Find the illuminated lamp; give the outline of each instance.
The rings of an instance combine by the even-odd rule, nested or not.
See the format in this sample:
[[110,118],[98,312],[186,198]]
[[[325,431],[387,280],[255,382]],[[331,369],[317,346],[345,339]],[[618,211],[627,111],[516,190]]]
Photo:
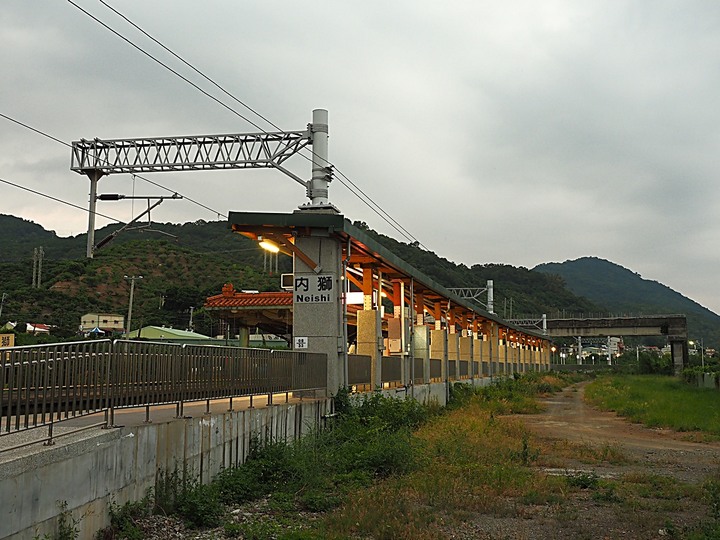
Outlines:
[[279,246],[273,241],[267,239],[263,239],[259,238],[259,245],[264,249],[272,253],[278,253],[280,250]]

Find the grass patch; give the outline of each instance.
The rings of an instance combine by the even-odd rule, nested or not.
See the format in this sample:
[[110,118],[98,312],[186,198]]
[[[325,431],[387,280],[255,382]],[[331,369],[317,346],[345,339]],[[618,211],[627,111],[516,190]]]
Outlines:
[[585,464],[592,464],[607,463],[615,465],[627,464],[632,461],[619,445],[608,443],[597,445],[573,442],[566,440],[542,440],[541,445],[541,453],[538,460],[541,465],[548,467],[561,467],[569,460],[576,460]]
[[710,389],[703,389],[690,386],[676,378],[654,375],[638,375],[632,376],[606,375],[597,378],[585,388],[585,397],[593,405],[604,410],[610,410],[635,422],[642,423],[650,427],[666,427],[678,431],[701,431],[715,438],[720,438],[720,392]]

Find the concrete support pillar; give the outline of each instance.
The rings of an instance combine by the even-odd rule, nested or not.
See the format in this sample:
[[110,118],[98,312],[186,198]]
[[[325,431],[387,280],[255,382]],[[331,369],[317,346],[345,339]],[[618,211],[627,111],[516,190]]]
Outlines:
[[374,284],[375,280],[372,267],[365,267],[363,270],[363,279],[362,283],[363,293],[363,310],[373,310],[375,306],[373,295],[375,288]]
[[479,331],[479,322],[474,316],[468,328],[469,335],[471,339],[471,348],[470,377],[473,379],[482,377],[481,364],[481,359],[476,357],[476,347],[480,345],[478,341]]
[[502,367],[499,371],[504,375],[509,375],[510,373],[509,363],[510,353],[511,352],[507,350],[510,348],[510,342],[508,338],[509,336],[506,329],[502,340],[502,349],[500,352],[500,363]]
[[459,335],[453,332],[450,332],[447,337],[447,351],[449,375],[451,379],[458,380],[459,378]]
[[499,330],[496,324],[491,321],[488,325],[488,340],[489,376],[493,377],[498,375],[499,365],[499,335],[498,337]]
[[678,341],[672,340],[674,341],[670,341],[671,355],[673,361],[674,371],[676,375],[680,374],[688,362],[688,348],[686,340]]
[[473,342],[472,337],[467,335],[459,337],[459,361],[467,361],[468,365],[466,376],[470,378],[472,373],[472,350]]
[[447,380],[447,360],[448,356],[447,351],[447,335],[444,329],[434,329],[430,331],[430,354],[431,358],[441,360],[441,377],[443,381]]
[[245,326],[239,326],[237,329],[238,338],[240,347],[249,347],[249,328]]
[[381,330],[380,311],[372,309],[370,310],[362,310],[357,312],[357,353],[371,357],[371,381],[373,388],[382,387],[382,360],[383,344]]
[[[422,359],[423,378],[423,382],[427,384],[430,380],[430,328],[425,325],[416,325],[414,328],[412,345],[413,351],[413,355],[415,359]],[[418,377],[417,372],[415,377]]]
[[344,341],[340,278],[342,274],[341,261],[342,246],[339,241],[329,236],[326,230],[312,230],[308,236],[298,236],[294,245],[321,268],[318,274],[297,256],[293,258],[294,263],[293,332],[294,341],[293,348],[300,352],[317,352],[327,354],[327,395],[333,395],[345,383],[344,364],[344,350],[347,345]]
[[476,338],[473,338],[473,360],[474,368],[473,374],[475,378],[480,378],[486,375],[486,371],[484,368],[484,354],[486,354],[486,346],[482,339],[482,334],[476,334]]
[[425,324],[424,315],[424,297],[422,291],[415,291],[414,295],[415,307],[415,315],[416,325],[420,326]]

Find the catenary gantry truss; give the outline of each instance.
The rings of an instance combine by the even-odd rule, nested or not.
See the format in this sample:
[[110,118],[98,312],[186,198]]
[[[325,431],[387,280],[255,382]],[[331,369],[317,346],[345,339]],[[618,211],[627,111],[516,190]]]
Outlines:
[[[82,139],[72,143],[71,170],[86,175],[90,181],[90,199],[88,228],[87,257],[92,258],[94,247],[94,234],[98,181],[102,176],[119,173],[139,173],[271,168],[278,169],[306,188],[306,195],[311,201],[308,206],[314,210],[338,210],[328,202],[328,187],[332,177],[332,166],[328,160],[328,111],[323,109],[314,109],[313,120],[305,130],[237,134],[134,138],[130,139]],[[312,163],[312,176],[309,181],[303,179],[283,166],[284,162],[308,146],[314,147],[308,160]]]
[[283,162],[310,144],[312,140],[311,129],[302,131],[263,133],[187,136],[104,140],[98,139],[76,141],[72,143],[72,157],[71,170],[82,173],[99,170],[102,174],[208,170],[247,168],[280,168]]

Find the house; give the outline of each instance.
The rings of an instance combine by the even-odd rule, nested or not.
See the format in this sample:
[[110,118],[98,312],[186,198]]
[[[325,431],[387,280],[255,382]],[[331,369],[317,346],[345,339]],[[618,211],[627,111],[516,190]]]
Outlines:
[[120,333],[124,332],[124,315],[109,313],[87,313],[81,317],[80,332],[84,334],[95,333]]
[[52,326],[40,323],[31,323],[27,322],[26,325],[26,333],[36,335],[43,335],[41,334],[49,335],[51,331]]

